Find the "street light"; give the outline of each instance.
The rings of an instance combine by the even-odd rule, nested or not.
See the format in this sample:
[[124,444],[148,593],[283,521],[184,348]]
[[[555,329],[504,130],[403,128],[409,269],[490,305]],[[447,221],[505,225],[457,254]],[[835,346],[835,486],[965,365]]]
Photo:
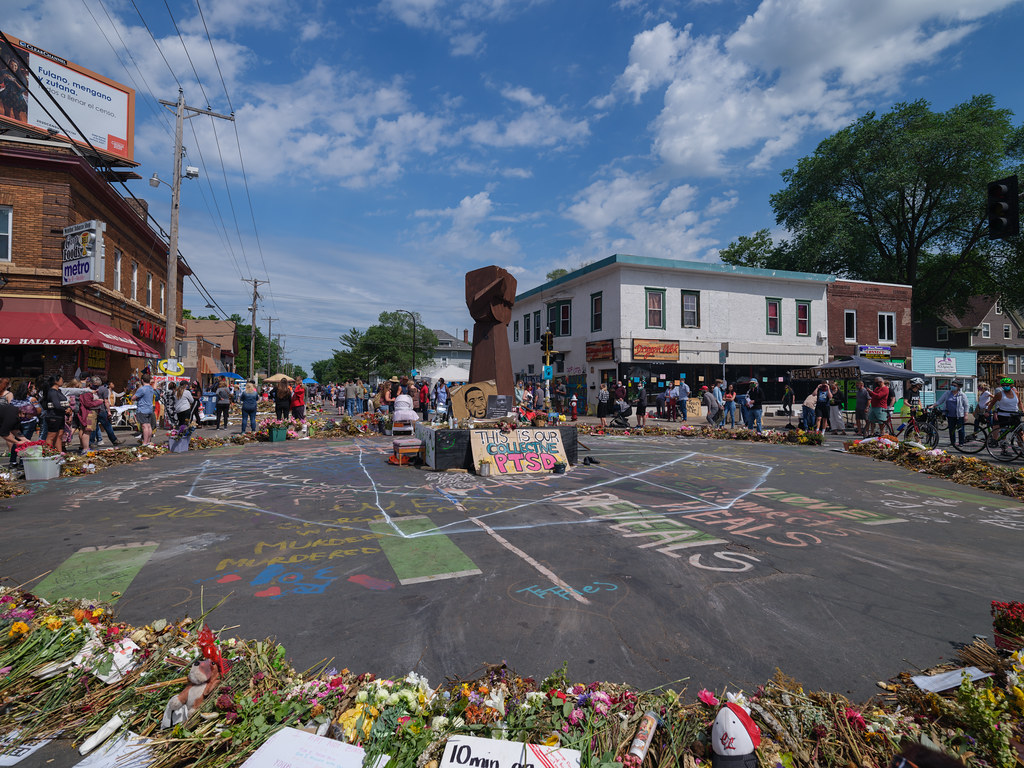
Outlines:
[[408,314],[412,320],[412,375],[415,376],[416,364],[416,319],[414,314],[410,311],[402,309],[397,310]]

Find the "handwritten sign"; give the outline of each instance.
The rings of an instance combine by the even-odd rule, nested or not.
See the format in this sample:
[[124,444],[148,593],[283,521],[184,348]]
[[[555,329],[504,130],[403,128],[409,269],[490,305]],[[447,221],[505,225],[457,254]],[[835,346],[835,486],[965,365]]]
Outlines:
[[514,397],[510,395],[491,395],[487,398],[486,419],[499,419],[505,417],[515,409]]
[[[273,735],[242,764],[243,768],[361,768],[365,753],[363,748],[347,744],[343,742],[319,736],[292,728],[284,728]],[[375,768],[380,768],[384,763],[378,762]]]
[[439,768],[579,768],[581,753],[575,750],[501,740],[458,735],[454,735],[448,739]]
[[471,431],[470,436],[474,463],[477,467],[485,459],[493,464],[495,475],[548,472],[558,463],[568,463],[560,432],[556,429],[535,429],[523,428],[505,432],[495,429],[476,429]]

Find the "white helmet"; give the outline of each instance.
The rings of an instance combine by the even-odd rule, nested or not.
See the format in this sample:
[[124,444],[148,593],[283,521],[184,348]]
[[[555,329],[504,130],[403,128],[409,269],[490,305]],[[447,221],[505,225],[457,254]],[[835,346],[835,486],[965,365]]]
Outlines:
[[909,380],[909,384],[915,386],[919,388],[923,388],[925,384],[924,380],[919,377],[915,377]]

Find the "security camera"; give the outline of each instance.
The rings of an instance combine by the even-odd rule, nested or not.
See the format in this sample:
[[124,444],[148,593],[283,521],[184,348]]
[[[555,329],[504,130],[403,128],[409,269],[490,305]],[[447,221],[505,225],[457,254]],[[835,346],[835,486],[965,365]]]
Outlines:
[[194,179],[199,177],[199,168],[194,166],[186,166],[185,173],[185,178]]
[[254,308],[252,306],[248,306],[250,307],[247,307],[247,311],[252,312]]

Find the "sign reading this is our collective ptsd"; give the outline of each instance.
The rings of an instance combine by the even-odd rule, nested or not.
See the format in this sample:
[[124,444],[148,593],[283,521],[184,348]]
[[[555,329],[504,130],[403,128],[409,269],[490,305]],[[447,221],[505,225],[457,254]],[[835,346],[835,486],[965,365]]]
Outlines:
[[507,432],[496,429],[475,429],[470,431],[474,463],[477,467],[485,459],[493,464],[495,475],[542,472],[548,472],[558,463],[568,463],[560,432],[556,429],[517,428]]

